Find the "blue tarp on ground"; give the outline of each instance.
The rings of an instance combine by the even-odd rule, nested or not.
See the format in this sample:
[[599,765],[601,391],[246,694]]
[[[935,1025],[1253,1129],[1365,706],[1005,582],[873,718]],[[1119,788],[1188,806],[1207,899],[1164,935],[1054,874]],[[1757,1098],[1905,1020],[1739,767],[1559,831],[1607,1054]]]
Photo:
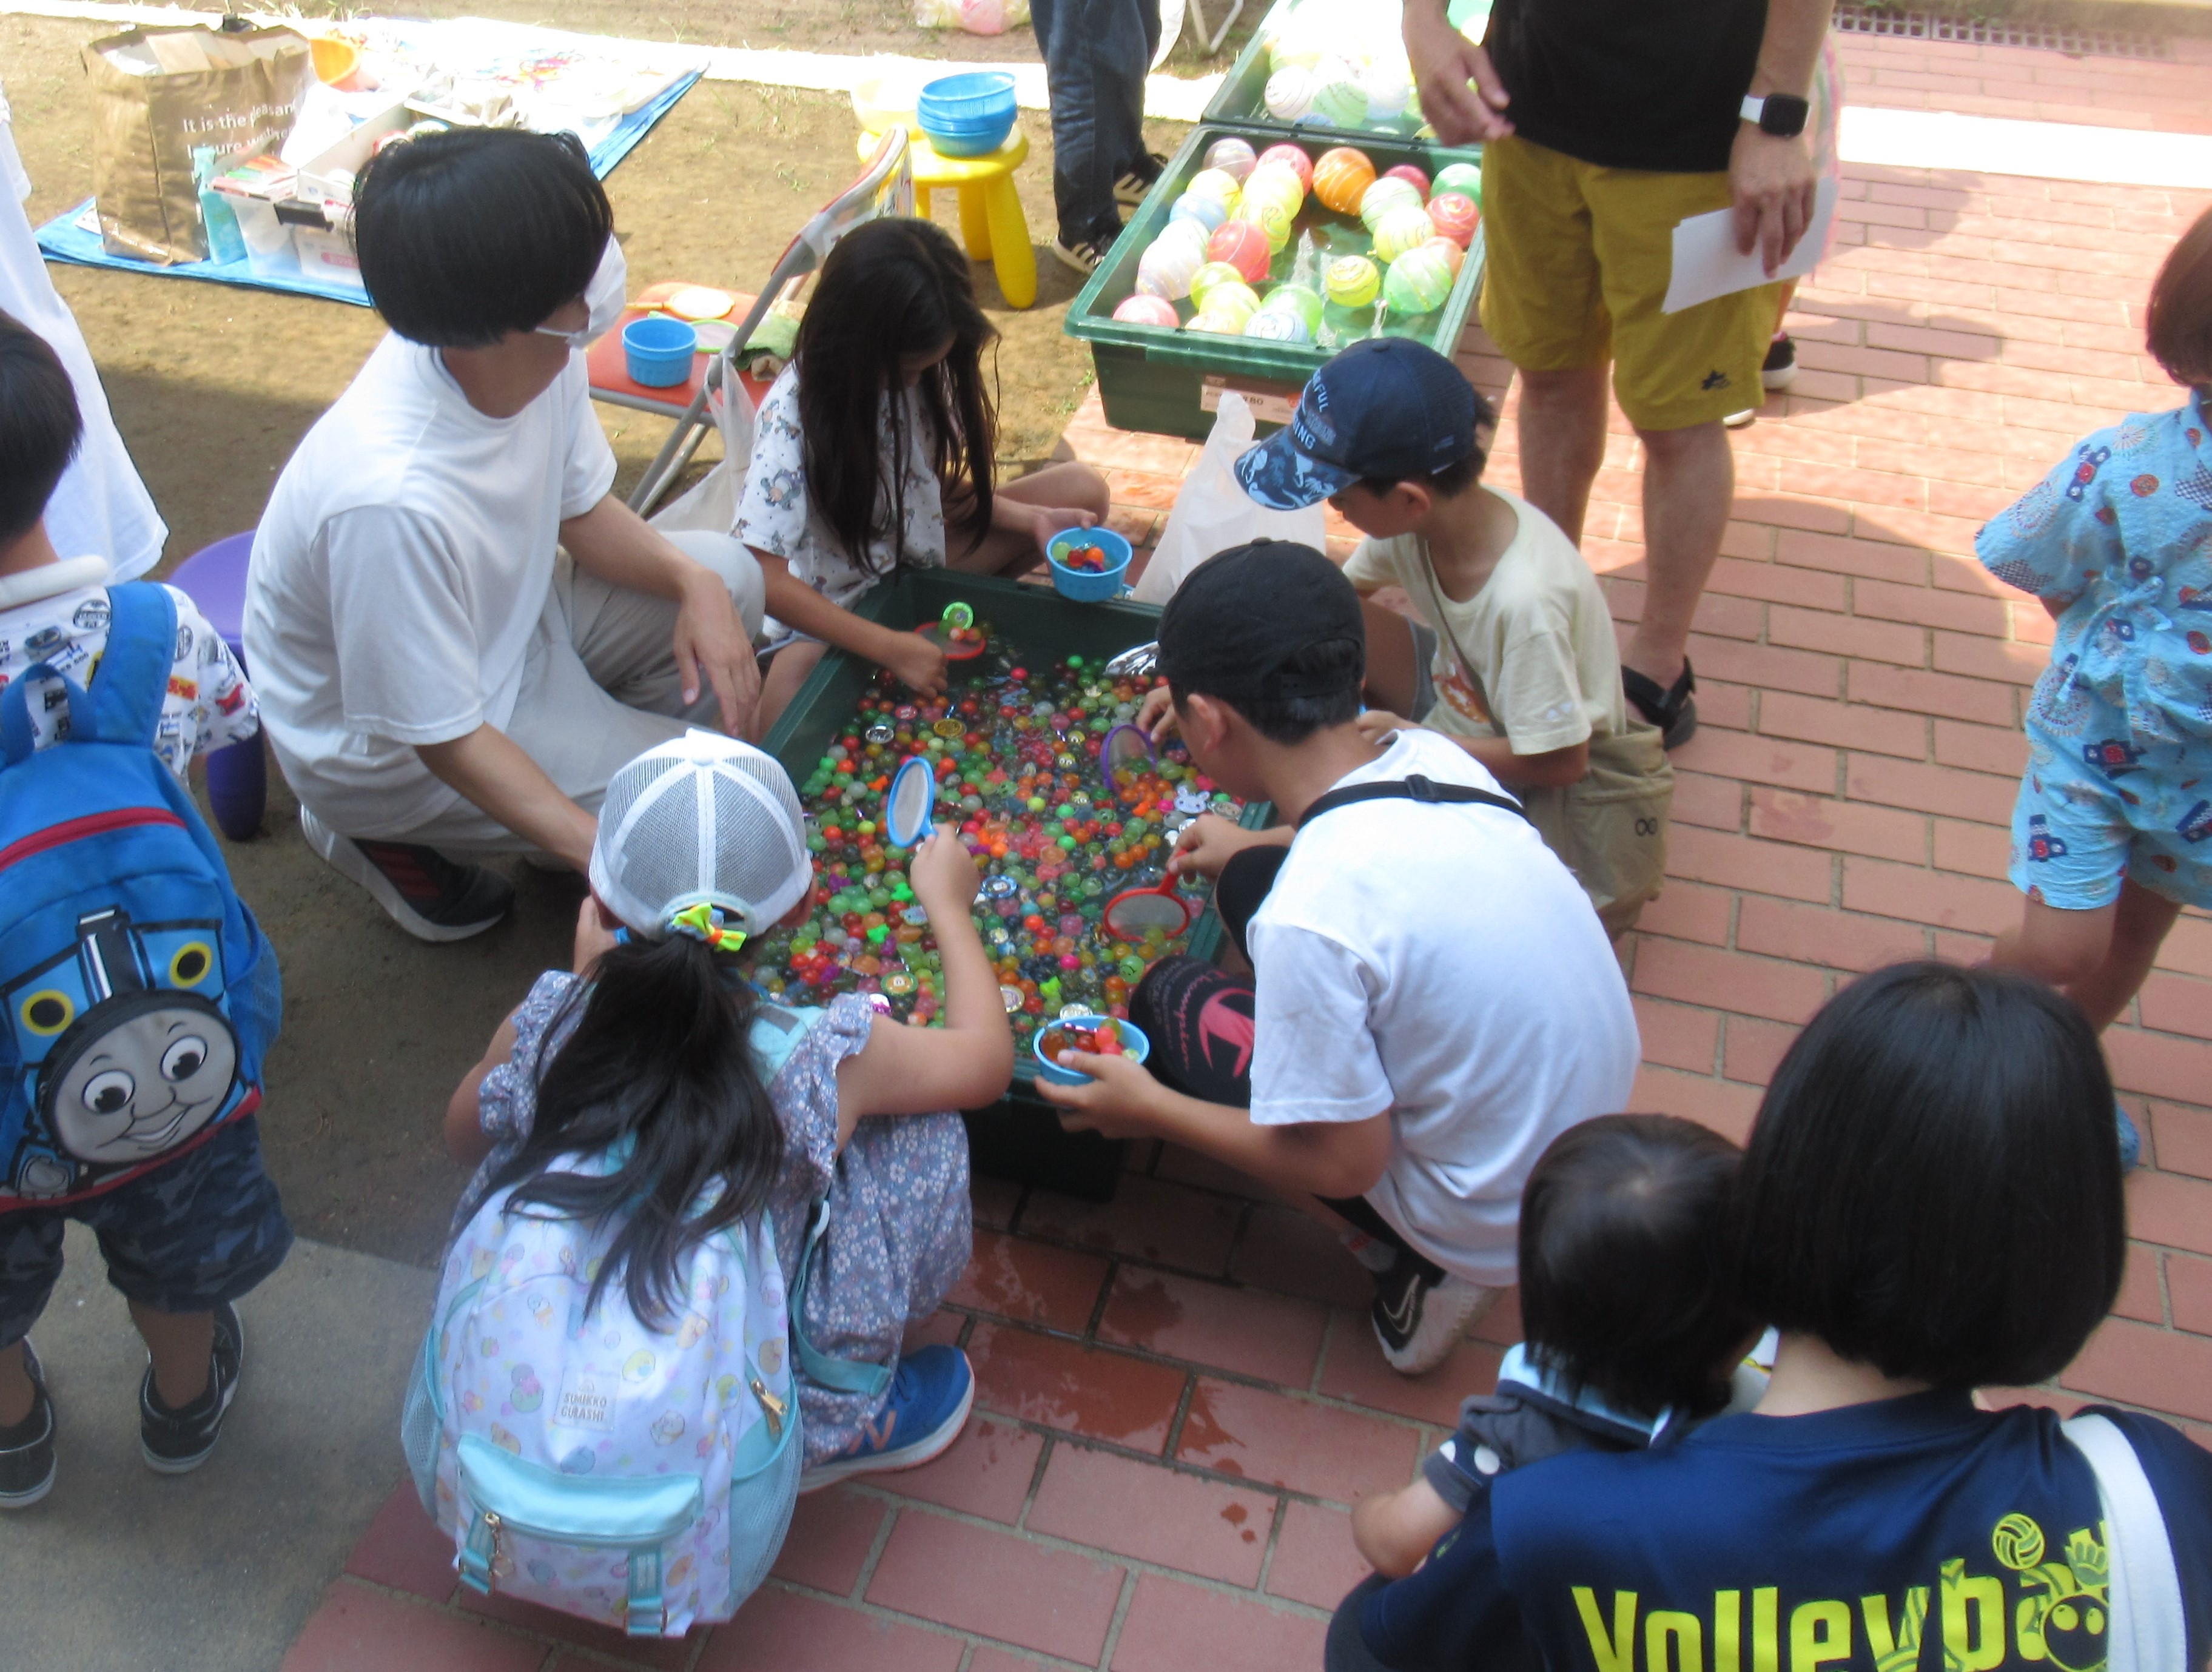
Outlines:
[[[80,222],[93,206],[89,198],[38,229],[37,242],[49,259],[161,277],[191,278],[312,296],[367,307],[367,299],[360,291],[316,281],[300,274],[272,277],[255,272],[246,261],[218,262],[211,260],[170,265],[152,264],[108,253],[97,231],[87,231]],[[701,76],[695,70],[682,76],[652,101],[625,117],[588,154],[595,174],[604,179]]]

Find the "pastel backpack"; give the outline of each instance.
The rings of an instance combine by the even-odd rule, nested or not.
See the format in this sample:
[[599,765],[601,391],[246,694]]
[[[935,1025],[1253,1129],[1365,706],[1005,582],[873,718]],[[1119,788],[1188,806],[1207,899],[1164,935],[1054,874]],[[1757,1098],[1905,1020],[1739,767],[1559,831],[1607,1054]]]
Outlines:
[[[476,1212],[450,1251],[403,1420],[403,1441],[425,1507],[457,1546],[456,1566],[464,1584],[560,1609],[639,1637],[681,1636],[693,1623],[728,1620],[764,1578],[788,1529],[804,1456],[792,1356],[815,1357],[791,1330],[805,1282],[788,1301],[766,1213],[754,1214],[694,1244],[681,1260],[672,1327],[657,1331],[634,1314],[621,1281],[610,1282],[588,1316],[584,1304],[616,1226],[546,1217],[529,1205],[512,1212],[510,1189],[495,1192]],[[614,1152],[562,1158],[563,1170],[601,1176],[618,1164]],[[844,1377],[889,1379],[887,1369],[831,1362]]]
[[[142,581],[109,588],[109,638],[88,689],[39,660],[0,692],[0,1211],[67,1202],[111,1189],[167,1161],[258,1106],[263,1058],[281,1023],[281,990],[276,957],[233,887],[224,860],[188,793],[153,751],[179,632],[175,605],[166,587]],[[36,750],[29,709],[31,683],[46,679],[39,700],[67,707],[67,734]]]

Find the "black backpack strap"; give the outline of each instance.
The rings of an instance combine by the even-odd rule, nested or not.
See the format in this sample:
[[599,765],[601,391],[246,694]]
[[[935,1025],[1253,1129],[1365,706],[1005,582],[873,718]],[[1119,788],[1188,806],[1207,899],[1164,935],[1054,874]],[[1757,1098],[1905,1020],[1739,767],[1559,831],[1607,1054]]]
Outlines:
[[1418,773],[1401,781],[1376,781],[1331,790],[1314,800],[1298,820],[1299,828],[1318,816],[1352,804],[1380,800],[1406,800],[1425,804],[1476,804],[1498,807],[1527,818],[1526,811],[1518,801],[1470,786],[1437,783]]

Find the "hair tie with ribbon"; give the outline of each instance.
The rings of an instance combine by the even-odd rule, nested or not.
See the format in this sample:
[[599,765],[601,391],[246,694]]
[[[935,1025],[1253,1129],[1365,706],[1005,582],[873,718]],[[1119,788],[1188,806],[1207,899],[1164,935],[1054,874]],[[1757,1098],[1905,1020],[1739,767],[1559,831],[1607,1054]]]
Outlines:
[[741,930],[723,927],[720,913],[704,901],[672,914],[665,924],[667,933],[684,934],[708,945],[713,951],[734,952],[741,948],[748,936]]

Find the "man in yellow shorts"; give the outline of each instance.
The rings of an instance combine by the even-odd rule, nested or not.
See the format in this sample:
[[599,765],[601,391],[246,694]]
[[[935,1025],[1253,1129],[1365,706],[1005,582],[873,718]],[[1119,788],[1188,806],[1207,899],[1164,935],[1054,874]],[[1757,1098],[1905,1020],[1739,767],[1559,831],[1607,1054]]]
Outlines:
[[1579,543],[1591,488],[1605,453],[1607,382],[1644,448],[1643,502],[1648,584],[1642,617],[1621,660],[1626,695],[1674,747],[1697,726],[1687,634],[1730,513],[1735,473],[1724,418],[1759,402],[1761,366],[1778,323],[1778,289],[1767,284],[1665,315],[1674,227],[1688,216],[1734,207],[1741,247],[1759,250],[1771,274],[1799,241],[1811,216],[1816,171],[1804,131],[1810,88],[1832,0],[1498,0],[1481,46],[1452,27],[1444,0],[1404,0],[1404,32],[1425,113],[1446,143],[1483,142],[1486,264],[1480,319],[1522,380],[1518,435],[1524,494]]

